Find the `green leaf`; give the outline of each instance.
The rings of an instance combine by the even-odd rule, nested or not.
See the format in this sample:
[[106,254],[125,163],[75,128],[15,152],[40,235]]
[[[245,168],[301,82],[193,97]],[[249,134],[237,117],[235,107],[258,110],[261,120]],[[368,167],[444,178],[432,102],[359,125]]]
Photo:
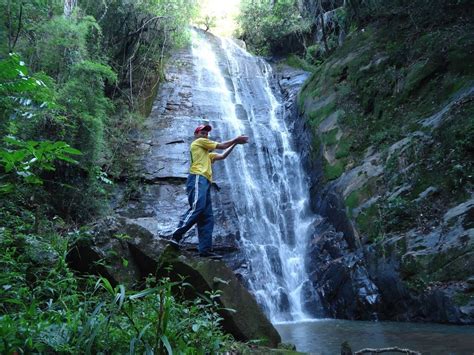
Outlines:
[[169,355],[172,355],[173,353],[172,348],[167,337],[164,335],[163,334],[160,338],[167,350]]
[[43,183],[43,181],[35,175],[28,175],[30,176],[26,176],[24,180],[28,183],[34,185],[42,185]]
[[218,283],[222,283],[226,285],[227,285],[231,282],[228,280],[224,280],[220,278],[216,277],[214,277],[213,280],[213,282]]
[[237,310],[230,308],[219,308],[219,310],[223,310],[231,313],[237,313]]
[[57,155],[57,157],[56,158],[60,160],[65,161],[72,164],[78,164],[78,161],[76,160],[63,155]]
[[6,183],[8,184],[0,184],[0,194],[8,194],[14,191],[15,189],[15,185],[11,183]]
[[140,332],[138,338],[138,340],[142,340],[141,339],[149,327],[150,328],[152,325],[152,323],[148,323]]
[[82,152],[80,150],[70,147],[72,146],[66,145],[62,150],[63,153],[66,153],[76,155],[82,155]]
[[9,135],[10,136],[5,136],[3,139],[5,143],[19,146],[23,147],[25,146],[25,142],[21,141],[19,141],[16,137]]
[[100,277],[100,279],[102,282],[104,288],[111,294],[115,296],[115,292],[114,289],[110,283],[106,278],[102,277]]
[[24,305],[24,304],[21,300],[13,299],[1,299],[1,302],[4,303],[9,303],[13,304]]
[[163,288],[161,287],[155,287],[157,288],[152,288],[144,290],[128,297],[130,298],[128,299],[133,300],[138,299],[146,296],[150,294],[155,293],[161,289]]
[[125,289],[124,285],[119,285],[118,287],[120,291],[116,296],[115,298],[115,302],[119,301],[119,308],[120,310],[122,306],[125,299]]

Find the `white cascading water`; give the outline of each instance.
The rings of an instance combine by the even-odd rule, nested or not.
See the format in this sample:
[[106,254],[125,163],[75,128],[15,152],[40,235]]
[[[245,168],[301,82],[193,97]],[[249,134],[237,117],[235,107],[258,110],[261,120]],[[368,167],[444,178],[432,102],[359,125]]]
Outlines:
[[297,153],[292,149],[291,138],[284,120],[284,106],[271,87],[272,68],[263,60],[251,55],[230,40],[217,38],[214,44],[199,33],[193,32],[193,61],[196,72],[197,82],[193,84],[196,105],[201,105],[203,113],[224,140],[242,134],[250,136],[250,143],[244,146],[238,146],[229,158],[225,160],[226,181],[231,185],[233,202],[237,211],[241,240],[241,251],[245,254],[249,269],[247,282],[251,291],[272,322],[299,320],[311,318],[302,308],[302,287],[308,279],[304,264],[304,257],[311,226],[316,218],[309,210],[309,196],[307,182]]

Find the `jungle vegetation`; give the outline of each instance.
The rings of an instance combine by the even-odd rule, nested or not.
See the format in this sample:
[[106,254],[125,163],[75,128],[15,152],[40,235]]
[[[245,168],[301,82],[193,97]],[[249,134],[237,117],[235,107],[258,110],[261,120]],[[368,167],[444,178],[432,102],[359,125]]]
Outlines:
[[[112,348],[119,353],[203,353],[222,352],[237,346],[230,336],[222,332],[214,293],[192,301],[179,300],[171,291],[171,287],[186,288],[186,283],[173,283],[166,279],[149,278],[140,291],[126,289],[120,285],[113,287],[104,277],[76,275],[67,265],[66,256],[74,242],[87,237],[86,224],[107,212],[107,199],[112,186],[133,164],[134,156],[127,143],[140,129],[158,87],[164,79],[164,66],[170,51],[188,41],[187,26],[198,18],[198,0],[95,1],[91,0],[0,0],[0,184],[0,353],[103,353]],[[289,61],[315,71],[340,46],[344,38],[378,20],[401,16],[411,23],[410,31],[434,26],[434,19],[442,17],[446,7],[463,8],[468,0],[434,1],[347,0],[347,7],[341,9],[341,1],[303,1],[304,7],[297,7],[297,0],[242,0],[239,35],[255,53],[269,55],[292,55]],[[400,53],[392,67],[399,70],[410,59],[394,39],[389,49]],[[459,149],[471,150],[472,125],[469,131],[460,128],[457,132],[464,144]],[[381,145],[398,133],[391,131],[374,136]],[[377,116],[377,102],[363,106]],[[356,78],[361,90],[372,88]],[[310,81],[306,89],[317,90]],[[440,33],[442,40],[448,40],[447,33]],[[461,56],[457,62],[461,67],[464,62]],[[346,149],[357,147],[351,143]]]
[[36,353],[101,353],[113,351],[117,353],[206,353],[231,348],[235,342],[222,332],[214,293],[190,301],[174,298],[171,287],[186,288],[186,284],[150,277],[139,291],[127,290],[121,285],[114,287],[103,277],[75,274],[66,263],[67,253],[76,240],[85,237],[83,225],[107,212],[107,200],[111,185],[133,162],[133,153],[124,149],[132,134],[139,130],[157,87],[164,78],[163,66],[170,51],[188,42],[187,27],[198,13],[198,2],[186,0],[102,1],[42,1],[0,0],[0,200],[0,350],[1,354]]

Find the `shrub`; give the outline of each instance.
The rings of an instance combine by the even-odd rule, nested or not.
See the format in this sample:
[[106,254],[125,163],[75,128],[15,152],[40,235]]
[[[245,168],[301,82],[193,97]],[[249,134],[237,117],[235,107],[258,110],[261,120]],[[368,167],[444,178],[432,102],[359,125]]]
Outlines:
[[274,2],[269,0],[244,0],[241,5],[241,10],[238,19],[241,26],[242,36],[251,50],[259,54],[268,54],[273,53],[278,49],[282,48],[281,42],[287,40],[283,47],[294,46],[295,41],[293,40],[310,29],[310,22],[302,18],[298,10],[295,0],[286,0]]
[[78,279],[68,267],[65,258],[71,242],[80,232],[64,235],[60,235],[52,230],[43,235],[31,234],[32,218],[24,218],[4,205],[0,210],[1,218],[10,222],[0,230],[0,246],[3,252],[0,256],[0,282],[2,289],[0,296],[0,353],[97,353],[101,352],[128,353],[212,353],[224,351],[232,345],[232,338],[222,332],[220,325],[221,319],[217,312],[217,293],[211,293],[191,301],[180,300],[170,292],[173,287],[181,288],[190,287],[184,282],[173,283],[166,279],[148,279],[147,288],[140,291],[126,290],[121,284],[113,288],[107,279],[95,277]]

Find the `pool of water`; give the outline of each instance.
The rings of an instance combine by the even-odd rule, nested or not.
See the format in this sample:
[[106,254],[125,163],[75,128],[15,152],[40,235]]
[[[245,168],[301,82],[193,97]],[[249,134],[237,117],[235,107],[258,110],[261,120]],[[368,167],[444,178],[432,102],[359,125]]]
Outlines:
[[474,326],[462,326],[416,323],[354,321],[327,319],[321,319],[302,322],[293,322],[274,324],[280,334],[283,342],[295,344],[298,351],[314,354],[340,355],[341,343],[348,340],[353,352],[365,348],[383,348],[396,346],[418,351],[423,354],[456,355],[474,355]]

